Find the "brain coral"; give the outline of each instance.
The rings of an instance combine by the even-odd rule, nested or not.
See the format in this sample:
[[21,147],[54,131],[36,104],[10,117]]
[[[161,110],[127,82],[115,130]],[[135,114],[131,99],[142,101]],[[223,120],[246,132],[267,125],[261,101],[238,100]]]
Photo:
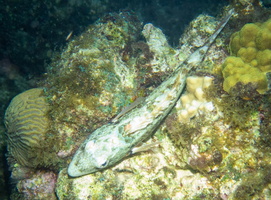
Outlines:
[[48,119],[46,116],[49,107],[43,95],[43,90],[40,88],[35,88],[26,91],[14,97],[6,111],[5,116],[5,124],[7,128],[8,142],[8,151],[11,156],[16,159],[17,162],[22,165],[32,167],[36,164],[32,160],[36,158],[38,150],[40,147],[40,141],[45,140],[45,135],[48,125]]
[[231,56],[226,59],[223,65],[223,72],[224,82],[223,86],[224,90],[230,93],[237,83],[241,83],[244,87],[245,86],[249,85],[256,89],[258,93],[262,94],[267,91],[267,84],[266,73],[271,71],[271,19],[270,19],[263,23],[251,23],[244,25],[240,31],[235,33],[231,37],[230,48]]

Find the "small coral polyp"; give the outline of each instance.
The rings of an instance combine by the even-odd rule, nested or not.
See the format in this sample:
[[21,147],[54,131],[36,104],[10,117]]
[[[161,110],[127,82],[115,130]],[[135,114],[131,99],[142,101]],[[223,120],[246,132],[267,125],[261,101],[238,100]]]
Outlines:
[[[263,23],[251,23],[244,25],[240,31],[235,33],[231,36],[230,49],[231,56],[226,59],[223,65],[223,71],[224,82],[223,87],[226,92],[231,93],[232,89],[236,86],[237,82],[247,88],[254,88],[258,93],[263,94],[268,90],[268,87],[266,75],[267,72],[271,72],[271,19],[270,19]],[[246,87],[249,83],[251,87]],[[240,84],[238,87],[240,88]]]

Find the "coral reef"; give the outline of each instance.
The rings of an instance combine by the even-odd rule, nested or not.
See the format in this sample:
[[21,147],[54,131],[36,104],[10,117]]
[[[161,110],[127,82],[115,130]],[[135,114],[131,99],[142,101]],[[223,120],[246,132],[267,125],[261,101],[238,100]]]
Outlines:
[[[102,18],[69,43],[62,53],[56,56],[53,63],[49,67],[44,86],[44,92],[41,97],[48,107],[48,112],[44,110],[39,114],[49,124],[39,134],[46,133],[38,139],[49,138],[44,142],[39,143],[42,150],[46,158],[39,157],[40,164],[22,166],[23,162],[10,154],[10,163],[12,171],[12,178],[18,191],[13,193],[12,198],[53,199],[171,199],[271,199],[270,152],[270,97],[266,95],[257,95],[247,99],[250,90],[245,90],[239,99],[239,89],[245,86],[237,84],[231,92],[238,95],[229,95],[223,90],[221,64],[227,56],[225,48],[226,40],[230,30],[225,30],[211,47],[201,67],[187,79],[187,87],[180,101],[152,138],[145,143],[152,149],[140,148],[146,151],[136,153],[113,167],[100,172],[76,178],[68,177],[67,166],[80,143],[95,129],[106,123],[114,123],[113,118],[125,107],[137,99],[147,95],[169,75],[197,47],[203,45],[218,24],[216,19],[207,15],[201,15],[193,20],[180,40],[180,46],[176,48],[171,47],[162,31],[150,23],[143,26],[136,17],[128,13],[124,12],[119,14],[109,14]],[[243,67],[254,51],[239,52],[233,35],[231,42],[231,53],[238,57],[239,61],[234,58],[232,62],[238,61]],[[261,92],[259,85],[247,84],[247,88],[253,88],[255,93]],[[17,122],[7,116],[8,128]],[[189,116],[179,117],[185,110],[192,110]],[[264,53],[255,56],[261,60]],[[26,157],[26,162],[31,161],[31,157]],[[34,169],[39,166],[46,170]],[[238,1],[247,3],[251,5],[249,1]]]
[[[63,50],[62,54],[55,57],[54,61],[48,68],[48,74],[44,83],[44,90],[36,88],[21,94],[15,98],[7,110],[6,123],[11,138],[9,146],[9,162],[14,181],[23,177],[30,172],[24,166],[31,167],[33,171],[38,167],[54,170],[58,170],[68,164],[71,156],[88,134],[98,127],[112,119],[119,111],[137,98],[147,94],[168,74],[163,71],[157,71],[156,64],[149,63],[153,58],[148,45],[140,39],[141,23],[135,16],[126,12],[118,14],[114,13],[106,15],[93,25],[83,34],[74,40]],[[33,98],[41,101],[29,102],[21,97]],[[31,128],[42,122],[47,125],[42,124],[35,129]],[[43,105],[37,113],[31,112]],[[17,137],[11,137],[15,132]],[[27,131],[26,135],[23,130]]]
[[[270,198],[270,180],[261,179],[269,173],[270,162],[268,161],[271,155],[269,149],[271,145],[266,146],[262,145],[262,138],[267,139],[269,134],[264,134],[266,128],[260,127],[260,119],[258,110],[261,104],[266,104],[270,105],[270,102],[265,102],[261,99],[255,99],[251,101],[244,100],[237,97],[227,96],[221,93],[221,87],[215,77],[213,83],[205,92],[207,101],[211,100],[215,107],[211,112],[207,110],[198,117],[195,117],[185,124],[179,122],[177,112],[169,116],[166,121],[166,128],[168,135],[174,146],[176,148],[174,152],[177,163],[181,163],[180,168],[187,169],[199,173],[208,179],[208,183],[213,189],[214,195],[223,199],[249,199],[251,195],[254,199],[261,198],[266,199]],[[255,182],[251,181],[251,176],[255,177]],[[261,188],[259,192],[256,188]]]
[[49,114],[52,119],[50,126],[52,132],[60,138],[58,156],[67,161],[87,135],[97,128],[106,123],[119,113],[122,108],[128,105],[140,96],[144,96],[147,91],[143,90],[154,76],[151,74],[152,69],[148,61],[152,59],[147,44],[139,40],[141,25],[140,21],[133,15],[126,12],[118,14],[114,13],[107,15],[88,28],[85,33],[69,43],[67,47],[55,60],[49,67],[48,76],[45,83],[46,87],[45,93],[51,106]]
[[[219,196],[214,192],[215,187],[209,184],[209,180],[200,173],[193,174],[187,166],[190,161],[180,159],[184,156],[188,156],[189,151],[182,155],[176,153],[179,151],[174,143],[179,143],[181,133],[177,127],[173,128],[178,136],[178,141],[171,139],[166,134],[164,126],[156,133],[154,137],[148,144],[159,141],[159,147],[154,148],[152,152],[144,153],[135,156],[123,161],[111,169],[74,179],[68,178],[66,169],[63,169],[59,174],[56,191],[59,199],[64,199],[68,197],[75,199],[93,198],[96,199],[108,198],[127,199],[164,199],[169,198],[173,199],[188,198],[207,197]],[[174,49],[169,46],[162,31],[151,24],[144,25],[143,33],[149,46],[150,50],[154,55],[154,59],[150,60],[149,64],[155,73],[159,69],[166,72],[171,71],[177,66],[179,62],[185,59],[186,55],[181,51],[190,50],[191,46],[186,46],[181,49]],[[198,84],[190,88],[190,92],[195,93],[195,89],[199,99],[204,101],[202,92],[202,88],[208,89],[205,87],[210,85],[212,78],[196,78]],[[222,155],[217,151],[208,161],[214,165],[219,165],[222,161]],[[206,22],[209,17],[205,15],[201,15],[196,21]],[[205,35],[202,35],[202,40],[206,40],[209,34],[205,32]],[[212,19],[214,21],[209,21],[214,30],[216,22]],[[192,183],[198,192],[191,188]],[[209,164],[203,164],[207,169]],[[214,115],[209,109],[210,116]],[[193,77],[187,80],[192,82]],[[209,66],[215,62],[209,62]],[[188,131],[191,125],[187,125]],[[184,38],[188,39],[188,35]],[[96,183],[94,187],[92,183]],[[206,28],[211,33],[213,32]],[[193,162],[191,157],[191,164]],[[204,83],[206,79],[206,85]],[[198,163],[196,160],[194,163]]]
[[13,158],[21,165],[31,167],[36,167],[43,164],[40,154],[42,154],[45,149],[41,148],[45,146],[44,142],[47,138],[46,135],[48,128],[49,121],[46,115],[49,109],[49,106],[47,102],[43,93],[43,89],[39,88],[35,88],[26,91],[14,97],[6,111],[5,116],[5,124],[7,128],[8,136],[8,149],[9,155]]
[[[222,88],[222,80],[219,76],[215,75],[207,80],[209,86],[199,92],[205,96],[203,100],[201,95],[197,95],[199,99],[213,104],[212,109],[206,109],[189,119],[189,123],[182,123],[177,114],[182,111],[183,107],[176,107],[174,112],[167,118],[166,123],[159,128],[153,138],[147,142],[148,146],[154,143],[158,145],[147,152],[144,152],[126,159],[114,167],[101,172],[72,179],[68,177],[65,168],[59,174],[56,190],[59,199],[71,198],[76,199],[92,198],[97,199],[183,199],[238,199],[261,198],[266,199],[270,198],[270,181],[269,177],[270,157],[269,145],[262,146],[260,121],[258,109],[261,103],[268,104],[261,99],[255,98],[253,102],[226,95]],[[171,48],[164,39],[162,32],[149,23],[143,31],[145,37],[154,57],[150,62],[156,70],[156,64],[161,64],[161,69],[167,69],[165,62],[175,63],[176,59],[183,60],[186,55],[177,49]],[[220,69],[214,65],[221,63],[226,56],[223,52],[215,58],[215,53],[221,48],[219,38],[217,43],[211,48],[202,68],[209,72]],[[195,75],[198,84],[192,85],[194,89],[189,88],[189,78],[186,94],[196,93],[196,88],[202,88],[204,80],[209,73],[202,73],[202,75]],[[205,21],[200,16],[194,22]],[[164,59],[164,51],[169,55],[169,59]],[[161,43],[155,42],[155,38],[160,38]],[[190,46],[186,52],[192,51]],[[162,62],[156,62],[160,57]],[[268,139],[267,132],[264,136]],[[186,34],[183,38],[189,38]]]
[[262,24],[258,23],[251,23],[244,25],[242,29],[231,36],[230,48],[231,56],[226,59],[223,65],[223,73],[224,81],[223,86],[224,90],[233,95],[238,95],[236,89],[233,88],[237,87],[240,91],[239,96],[245,97],[247,93],[256,92],[263,94],[269,89],[267,82],[266,73],[271,71],[271,63],[270,59],[271,51],[271,45],[270,41],[271,37],[271,31],[269,27],[271,26],[271,20],[268,20]]

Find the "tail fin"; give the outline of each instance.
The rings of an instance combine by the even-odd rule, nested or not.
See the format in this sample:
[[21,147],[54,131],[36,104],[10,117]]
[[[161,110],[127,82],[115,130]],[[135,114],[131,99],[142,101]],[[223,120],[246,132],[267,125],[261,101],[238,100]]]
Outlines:
[[197,66],[196,65],[198,64],[204,59],[205,55],[207,52],[209,48],[221,31],[225,26],[231,17],[235,10],[231,9],[228,14],[220,23],[217,27],[216,31],[210,36],[203,46],[199,48],[192,54],[191,54],[185,62],[186,64],[191,66],[192,68]]
[[233,14],[234,13],[234,9],[230,9],[232,10],[229,10],[228,14],[225,16],[217,27],[215,31],[209,38],[205,43],[204,46],[210,46],[214,41],[221,31],[225,26]]

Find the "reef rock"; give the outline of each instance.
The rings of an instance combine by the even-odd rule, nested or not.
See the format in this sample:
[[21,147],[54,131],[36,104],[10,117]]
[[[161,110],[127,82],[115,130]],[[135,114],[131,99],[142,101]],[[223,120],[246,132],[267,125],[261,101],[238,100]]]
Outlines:
[[[59,174],[56,190],[59,199],[64,199],[68,196],[73,199],[84,199],[88,198],[99,199],[168,199],[166,198],[175,199],[194,198],[202,196],[209,197],[216,195],[215,191],[216,189],[204,175],[197,173],[192,173],[190,169],[186,167],[189,163],[189,158],[190,148],[184,149],[186,159],[182,159],[183,157],[174,153],[179,151],[180,146],[174,144],[179,142],[177,138],[181,139],[182,137],[172,138],[166,134],[167,127],[163,126],[156,132],[155,137],[147,142],[148,145],[157,144],[157,146],[150,151],[136,155],[123,161],[117,165],[104,171],[76,178],[70,178],[67,174],[67,170],[63,169]],[[170,46],[161,30],[151,24],[144,25],[142,33],[145,38],[150,50],[153,54],[153,58],[149,62],[149,66],[153,73],[170,72],[182,61],[187,57],[187,54],[181,52],[186,50],[189,52],[192,47],[186,46],[180,49],[175,49]],[[191,85],[190,93],[194,93],[201,102],[207,102],[203,97],[203,91],[212,83],[212,78],[204,77],[203,78],[197,77],[198,84],[195,84],[195,88]],[[202,14],[196,21],[204,22],[211,17]],[[206,40],[212,31],[205,27],[210,33],[206,33],[199,39]],[[213,32],[217,22],[211,18],[210,22]],[[210,109],[206,112],[212,113],[215,109]],[[217,159],[217,164],[220,164],[221,160]],[[183,135],[179,131],[176,135]],[[167,126],[171,127],[172,122]],[[204,44],[203,40],[200,44]]]

